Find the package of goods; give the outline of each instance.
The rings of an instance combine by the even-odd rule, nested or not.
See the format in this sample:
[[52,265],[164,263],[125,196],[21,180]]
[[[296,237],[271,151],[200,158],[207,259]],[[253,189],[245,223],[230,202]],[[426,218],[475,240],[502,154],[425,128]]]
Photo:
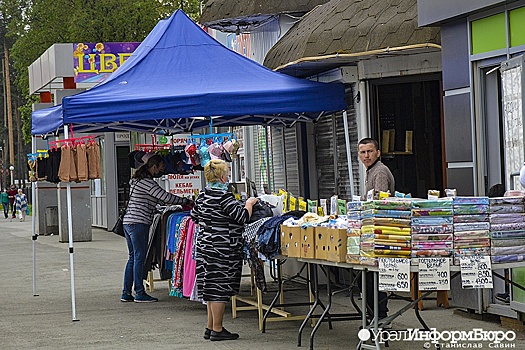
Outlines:
[[454,205],[461,204],[479,204],[488,205],[489,203],[489,197],[467,197],[455,196],[457,197],[453,197],[453,203]]
[[364,225],[370,225],[389,226],[402,227],[409,228],[411,225],[411,220],[409,219],[394,218],[372,217],[368,217],[370,218],[365,218],[361,221],[363,226]]
[[524,199],[525,197],[519,196],[511,196],[507,197],[495,197],[489,198],[489,203],[491,207],[495,205],[524,205]]
[[454,241],[459,240],[467,239],[484,238],[488,238],[490,237],[489,230],[476,230],[472,231],[458,231],[454,233]]
[[525,246],[525,238],[513,238],[501,239],[491,238],[491,247],[498,247],[519,246]]
[[525,211],[524,205],[522,204],[517,204],[513,205],[507,204],[497,204],[493,205],[491,204],[489,208],[489,212],[492,213],[521,213]]
[[525,230],[525,222],[520,222],[518,223],[498,224],[491,224],[490,227],[491,231],[510,231],[521,230]]
[[492,240],[497,239],[507,239],[514,238],[512,239],[519,238],[525,238],[525,231],[523,230],[519,230],[499,231],[492,231],[491,229],[490,236]]
[[485,214],[489,212],[489,205],[487,204],[454,204],[453,210],[455,215],[481,214]]
[[410,239],[412,238],[408,235],[397,235],[379,234],[374,234],[375,238],[375,241],[381,240],[385,240],[399,242],[404,242],[412,240]]
[[449,250],[449,254],[450,253],[454,246],[454,242],[452,241],[431,241],[425,242],[421,241],[412,241],[412,249],[415,250]]
[[371,266],[376,266],[378,265],[378,261],[376,257],[372,257],[362,256],[360,258],[360,262],[358,262],[362,265]]
[[439,233],[435,234],[431,233],[430,234],[426,233],[418,234],[420,233],[413,233],[412,236],[412,240],[423,241],[452,241],[453,239],[453,234],[451,233]]
[[454,232],[465,231],[490,230],[490,223],[488,222],[471,222],[469,223],[455,223],[453,224],[454,230]]
[[362,210],[362,206],[363,202],[359,201],[349,201],[346,203],[347,213],[348,215],[348,212],[358,212]]
[[411,227],[412,234],[452,234],[453,232],[453,224],[431,225],[414,225],[414,223]]
[[403,199],[392,197],[393,199],[376,200],[368,201],[363,203],[363,210],[372,209],[398,210],[403,211],[407,211],[411,209],[411,199]]
[[479,238],[477,239],[467,239],[455,240],[454,243],[454,248],[458,249],[465,248],[477,248],[490,247],[490,239],[488,238]]
[[525,254],[517,254],[515,255],[509,255],[493,256],[491,257],[492,263],[503,263],[520,262],[525,261]]
[[376,257],[409,257],[412,251],[408,250],[396,250],[380,249],[376,249],[375,248],[374,253]]
[[375,209],[362,210],[361,215],[363,219],[374,218],[391,218],[406,219],[410,219],[411,217],[411,211],[409,210],[395,210]]
[[389,226],[363,225],[361,229],[362,234],[376,234],[399,235],[406,235],[410,236],[410,232],[411,234],[410,228],[404,228]]
[[437,199],[431,200],[433,199],[425,200],[413,200],[412,203],[412,208],[416,209],[419,208],[452,208],[453,204],[453,202],[452,198],[440,198],[442,199]]
[[513,246],[501,247],[491,246],[491,255],[510,255],[521,254],[525,254],[525,246]]
[[452,208],[418,208],[416,209],[412,209],[412,217],[441,217],[452,216],[453,212]]
[[445,225],[449,225],[453,224],[453,217],[449,216],[447,217],[412,217],[411,222],[412,226],[416,225],[435,226]]
[[453,222],[455,223],[476,222],[489,222],[489,215],[487,214],[462,214],[460,215],[454,215],[453,218]]
[[433,250],[426,250],[414,251],[414,249],[411,253],[411,257],[415,258],[424,257],[447,257],[451,255],[451,251],[447,249],[437,249]]
[[525,214],[521,213],[492,213],[490,216],[490,223],[493,224],[508,224],[524,222],[525,220]]

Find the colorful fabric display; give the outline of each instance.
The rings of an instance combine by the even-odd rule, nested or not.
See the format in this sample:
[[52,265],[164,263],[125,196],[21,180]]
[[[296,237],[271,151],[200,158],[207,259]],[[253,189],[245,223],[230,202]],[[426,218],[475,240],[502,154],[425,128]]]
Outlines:
[[489,203],[491,206],[500,205],[524,205],[524,197],[520,196],[510,196],[508,197],[497,197],[489,198]]
[[441,249],[436,249],[432,250],[424,250],[412,251],[411,256],[411,257],[415,258],[416,257],[434,257],[432,256],[441,257],[446,257],[451,255],[451,250]]
[[388,227],[390,226],[377,226],[373,225],[375,226],[362,226],[361,230],[363,234],[368,234],[372,233],[377,234],[392,234],[397,235],[395,234],[402,235],[410,235],[410,228]]
[[491,241],[491,246],[494,247],[498,247],[517,246],[525,246],[525,238],[516,238],[502,239],[498,239],[492,238]]
[[453,197],[453,203],[454,205],[461,204],[479,204],[488,205],[489,203],[489,198],[487,197]]
[[412,240],[410,236],[400,235],[388,235],[380,234],[376,234],[374,235],[376,240],[389,240],[397,242],[404,242]]
[[525,260],[525,254],[517,254],[515,255],[510,255],[496,256],[492,256],[491,259],[493,263],[506,263],[517,262],[521,262]]
[[525,254],[525,246],[519,246],[499,247],[493,247],[495,246],[491,247],[491,255],[510,255],[521,254]]
[[364,218],[362,221],[362,225],[372,225],[389,226],[402,227],[409,228],[411,223],[411,219],[389,218],[381,218],[374,217],[370,218]]
[[453,218],[453,222],[455,223],[476,222],[489,222],[489,215],[487,214],[462,214],[460,215],[454,215]]
[[412,209],[412,216],[415,217],[429,217],[427,216],[433,217],[437,216],[441,217],[448,216],[452,216],[453,212],[452,208],[431,208],[429,209]]
[[405,257],[410,256],[411,252],[410,250],[396,250],[380,249],[376,249],[375,248],[374,253],[377,257]]
[[402,246],[383,244],[375,244],[374,247],[374,251],[381,250],[395,250],[410,251],[412,247],[408,246]]
[[408,209],[407,211],[401,210],[395,210],[373,209],[366,209],[368,210],[363,210],[361,213],[363,219],[370,218],[380,218],[378,217],[385,218],[391,218],[410,219],[411,217],[411,213]]
[[480,222],[476,223],[472,222],[474,223],[455,223],[453,224],[454,228],[454,232],[463,231],[470,231],[485,230],[489,230],[490,228],[490,223],[488,222]]
[[386,200],[375,200],[364,202],[362,208],[363,210],[372,209],[378,209],[395,210],[406,211],[410,210],[412,205],[411,200],[390,199]]
[[415,250],[435,250],[446,249],[450,251],[453,249],[453,242],[451,241],[446,241],[440,242],[436,241],[432,241],[430,242],[412,242],[412,249]]
[[488,238],[490,237],[489,232],[488,230],[479,230],[475,231],[459,231],[454,233],[454,240],[474,239],[475,238]]
[[525,238],[525,231],[523,230],[510,230],[508,231],[491,231],[490,234],[491,239],[497,239],[516,238]]
[[489,206],[486,204],[463,204],[461,205],[454,205],[453,210],[455,215],[477,214],[484,214],[489,212]]
[[524,222],[525,220],[525,214],[521,213],[494,213],[490,215],[490,223],[493,224],[508,224]]
[[454,241],[454,248],[460,249],[465,248],[475,248],[490,247],[490,239],[486,238],[482,239],[478,239],[472,239],[458,240]]
[[488,247],[470,247],[468,248],[454,248],[454,253],[455,255],[466,256],[478,255],[482,256],[486,255],[490,255],[490,248]]

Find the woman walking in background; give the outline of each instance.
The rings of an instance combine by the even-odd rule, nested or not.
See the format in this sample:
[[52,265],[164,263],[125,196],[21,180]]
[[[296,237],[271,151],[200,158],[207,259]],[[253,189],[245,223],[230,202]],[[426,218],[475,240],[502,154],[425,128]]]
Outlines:
[[1,201],[3,208],[4,216],[6,220],[8,218],[9,210],[9,200],[7,190],[5,187],[3,191],[1,194]]
[[19,217],[21,222],[25,221],[26,213],[27,208],[28,210],[28,205],[27,196],[24,194],[22,189],[18,189],[18,193],[15,196],[15,201],[16,209],[19,213]]

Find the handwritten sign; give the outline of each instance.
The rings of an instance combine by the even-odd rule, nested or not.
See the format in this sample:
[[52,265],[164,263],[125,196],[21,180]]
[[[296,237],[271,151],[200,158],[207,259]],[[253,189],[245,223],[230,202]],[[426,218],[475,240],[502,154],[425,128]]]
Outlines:
[[419,258],[419,277],[418,286],[420,291],[445,290],[450,290],[450,258],[442,257],[436,257],[434,258]]
[[379,291],[403,291],[410,292],[410,259],[402,258],[379,258]]
[[466,289],[479,288],[493,288],[493,283],[490,258],[489,256],[469,256],[465,257],[461,257],[460,261],[462,288]]

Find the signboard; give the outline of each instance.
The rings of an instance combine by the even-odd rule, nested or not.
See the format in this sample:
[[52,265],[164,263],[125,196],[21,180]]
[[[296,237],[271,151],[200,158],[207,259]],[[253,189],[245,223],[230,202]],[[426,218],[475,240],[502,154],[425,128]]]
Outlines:
[[140,44],[140,42],[110,42],[102,43],[73,43],[74,79],[76,83],[98,83],[107,79],[111,73],[112,73],[126,61]]
[[467,256],[465,257],[461,257],[460,262],[461,272],[462,288],[466,289],[477,288],[493,288],[493,281],[492,277],[490,256]]
[[421,291],[444,290],[450,290],[450,258],[442,257],[436,257],[434,258],[419,258],[419,276],[418,287]]
[[404,258],[379,258],[379,291],[403,291],[410,292],[410,259]]

